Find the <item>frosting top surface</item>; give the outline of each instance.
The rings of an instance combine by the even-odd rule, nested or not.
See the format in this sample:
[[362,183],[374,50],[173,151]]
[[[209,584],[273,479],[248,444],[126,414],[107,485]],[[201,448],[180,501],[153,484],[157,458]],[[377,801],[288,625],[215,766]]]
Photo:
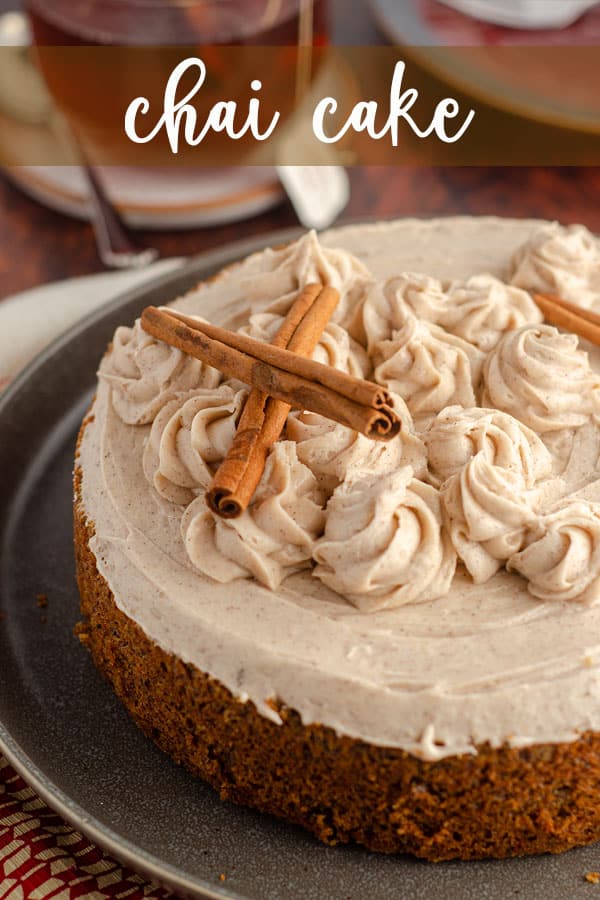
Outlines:
[[[600,254],[592,238],[565,230],[566,251],[562,252],[558,227],[535,222],[464,218],[348,227],[305,238],[289,248],[257,254],[176,302],[177,308],[269,340],[299,285],[318,278],[341,289],[342,300],[314,358],[380,381],[403,396],[396,401],[405,424],[400,445],[378,445],[309,413],[292,413],[285,437],[272,453],[254,505],[233,527],[206,514],[201,490],[228,445],[246,390],[211,370],[122,330],[111,354],[103,360],[93,422],[86,429],[81,450],[84,506],[97,531],[91,547],[120,607],[159,645],[219,679],[239,698],[252,700],[262,714],[278,720],[268,700],[275,697],[299,711],[305,723],[320,722],[343,733],[433,759],[473,750],[480,743],[523,745],[572,739],[586,729],[600,730],[600,704],[595,700],[600,672],[599,550],[597,378],[575,343],[547,331],[524,289],[528,271],[550,279],[553,260],[565,285],[566,256]],[[556,352],[567,374],[554,391],[543,368]],[[586,305],[600,305],[592,274],[585,284]],[[521,368],[517,392],[509,380]]]

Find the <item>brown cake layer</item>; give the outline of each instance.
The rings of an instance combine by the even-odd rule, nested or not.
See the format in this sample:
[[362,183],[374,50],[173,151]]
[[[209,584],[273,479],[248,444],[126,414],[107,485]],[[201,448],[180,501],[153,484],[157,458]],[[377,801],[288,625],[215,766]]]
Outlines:
[[434,861],[458,858],[508,857],[543,852],[555,853],[600,839],[600,734],[589,732],[573,743],[537,745],[523,749],[479,747],[477,755],[452,756],[436,762],[422,761],[399,749],[384,748],[336,734],[332,729],[321,725],[303,726],[299,714],[274,698],[273,703],[284,723],[280,726],[260,715],[252,702],[240,703],[223,684],[156,645],[135,622],[120,610],[89,546],[95,526],[88,520],[81,499],[81,471],[75,473],[74,534],[83,621],[77,634],[140,728],[177,762],[182,763],[217,789],[222,798],[247,805],[303,826],[326,844],[354,841],[378,852],[405,852]]

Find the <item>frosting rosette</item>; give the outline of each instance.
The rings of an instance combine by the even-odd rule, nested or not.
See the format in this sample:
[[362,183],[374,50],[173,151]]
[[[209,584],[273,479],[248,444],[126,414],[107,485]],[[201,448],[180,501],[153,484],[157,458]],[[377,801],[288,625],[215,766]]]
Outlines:
[[464,407],[471,407],[476,405],[476,390],[480,380],[484,356],[477,348],[460,338],[448,333],[438,326],[419,319],[411,314],[401,329],[393,332],[390,340],[379,341],[373,348],[374,372],[375,380],[404,399],[419,429],[446,406],[457,404]]
[[401,432],[389,442],[374,441],[351,429],[308,411],[293,411],[287,419],[286,436],[296,442],[298,458],[316,475],[319,484],[328,495],[343,481],[360,471],[368,471],[374,474],[385,474],[405,465],[410,465],[418,477],[425,476],[427,468],[426,452],[422,439],[415,433],[409,411],[400,396],[391,394],[392,405],[402,421]]
[[543,321],[543,315],[528,293],[515,286],[508,285],[491,275],[482,274],[471,277],[466,282],[454,282],[448,290],[446,307],[438,323],[454,334],[475,345],[486,354],[495,347],[505,332],[517,329],[527,324],[539,323]]
[[440,483],[455,475],[478,453],[483,453],[489,464],[521,474],[524,488],[532,488],[539,479],[549,476],[552,472],[552,458],[548,450],[536,433],[511,415],[497,410],[477,407],[465,409],[456,405],[442,410],[423,435],[427,447],[429,468],[432,474]]
[[597,603],[600,599],[600,503],[575,499],[563,501],[552,513],[540,517],[528,540],[526,547],[511,557],[507,567],[518,572],[528,580],[528,589],[533,596],[545,601],[575,601],[587,604]]
[[311,553],[315,541],[323,531],[325,515],[315,477],[298,459],[295,446],[291,441],[280,441],[272,449],[262,478],[251,506],[237,519],[222,519],[207,509],[204,497],[197,497],[185,510],[181,523],[181,533],[189,559],[196,568],[214,580],[224,583],[240,578],[254,578],[274,591],[286,576],[311,565]]
[[522,547],[527,527],[536,519],[535,507],[536,494],[527,488],[523,470],[509,461],[509,468],[499,464],[488,447],[476,453],[461,469],[445,481],[440,491],[445,524],[455,549],[475,583],[482,583],[491,578],[504,562]]
[[307,284],[318,283],[335,288],[340,294],[340,300],[333,317],[334,321],[349,329],[363,302],[366,289],[371,279],[368,269],[354,256],[347,252],[322,246],[315,231],[310,231],[300,239],[283,248],[265,251],[261,256],[261,270],[240,280],[240,288],[252,312],[268,311],[285,315],[299,290]]
[[449,589],[456,565],[456,556],[442,527],[438,493],[434,488],[415,479],[411,468],[406,466],[384,476],[363,475],[343,483],[336,489],[327,506],[327,518],[324,536],[316,544],[313,555],[317,563],[313,574],[330,588],[345,597],[362,612],[369,612],[393,608],[410,603],[435,599],[444,596]]
[[[349,251],[323,246],[314,230],[282,247],[267,248],[247,257],[242,266],[232,265],[218,275],[219,286],[225,298],[220,323],[233,330],[247,324],[250,315],[263,312],[286,315],[299,291],[308,284],[317,283],[335,288],[340,293],[340,299],[333,316],[333,321],[341,325],[356,337],[354,330],[358,322],[367,290],[373,278],[364,263]],[[177,307],[183,313],[193,315],[203,308],[204,295],[211,293],[211,283],[205,283],[178,300]]]
[[419,273],[407,273],[380,285],[375,285],[369,292],[363,311],[364,328],[370,348],[379,341],[391,338],[392,332],[401,328],[411,312],[419,318],[438,326],[474,345],[486,353],[493,349],[506,331],[515,329],[529,323],[537,323],[543,320],[541,312],[528,293],[517,286],[506,284],[490,274],[477,274],[465,281],[454,281],[445,287],[440,280]]
[[214,465],[223,460],[234,438],[237,423],[247,396],[247,389],[236,390],[225,382],[218,388],[192,391],[178,396],[163,407],[154,420],[143,454],[143,467],[147,479],[161,496],[173,503],[184,505],[190,503],[199,492],[206,490],[212,478]]
[[591,306],[600,300],[600,242],[588,229],[581,225],[561,226],[557,223],[552,223],[539,229],[516,253],[513,259],[511,283],[529,290],[557,294],[564,299],[583,306]]
[[575,335],[562,333],[548,325],[530,325],[506,334],[487,358],[484,368],[484,389],[482,395],[482,405],[497,408],[512,415],[540,434],[583,426],[600,409],[600,379],[590,366],[587,353],[578,349],[578,340]]
[[374,283],[368,291],[362,311],[363,328],[367,347],[370,353],[379,342],[392,339],[394,333],[402,329],[412,314],[433,323],[438,323],[447,308],[447,297],[439,280],[420,273],[404,273],[385,282]]
[[138,318],[133,327],[121,326],[115,332],[110,350],[101,362],[98,373],[100,378],[111,385],[112,405],[119,416],[125,424],[142,425],[152,422],[158,411],[178,393],[200,387],[215,388],[221,381],[221,373],[177,349],[155,339],[145,332]]
[[[329,322],[326,326],[312,355],[312,359],[318,362],[341,370],[359,378],[367,378],[372,369],[368,355],[362,346],[350,336],[346,330],[334,322]],[[257,313],[250,317],[248,324],[239,329],[240,333],[270,344],[284,321],[284,317],[274,313]]]

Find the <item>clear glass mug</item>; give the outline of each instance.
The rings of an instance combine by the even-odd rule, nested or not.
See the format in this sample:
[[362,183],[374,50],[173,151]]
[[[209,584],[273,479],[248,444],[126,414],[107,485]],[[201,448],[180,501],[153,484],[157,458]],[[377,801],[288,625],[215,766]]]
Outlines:
[[168,45],[241,44],[293,46],[299,43],[322,44],[326,34],[326,14],[324,0],[24,0],[30,17],[36,43],[51,45],[142,45],[149,46]]
[[124,112],[136,96],[147,96],[159,116],[163,103],[165,86],[170,73],[182,56],[199,56],[207,65],[207,79],[194,101],[200,120],[218,100],[235,100],[242,111],[252,95],[251,81],[263,77],[262,101],[266,110],[280,109],[282,122],[292,113],[299,96],[289,86],[298,83],[297,72],[300,65],[297,47],[314,48],[327,44],[327,0],[24,0],[37,50],[39,66],[51,92],[92,164],[157,165],[232,165],[255,164],[258,149],[248,138],[238,142],[224,140],[224,135],[209,135],[200,148],[183,147],[176,161],[171,156],[165,135],[142,148],[129,142],[124,132]]

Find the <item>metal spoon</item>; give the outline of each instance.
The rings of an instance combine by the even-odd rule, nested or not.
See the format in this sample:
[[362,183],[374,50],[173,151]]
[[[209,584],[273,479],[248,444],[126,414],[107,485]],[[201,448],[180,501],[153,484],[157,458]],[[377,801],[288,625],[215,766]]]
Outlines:
[[[89,198],[92,210],[92,223],[99,255],[105,267],[119,269],[142,268],[154,262],[159,256],[159,252],[154,248],[141,249],[134,243],[116,209],[109,199],[93,167],[87,163],[82,163],[81,168],[86,178],[89,190]],[[78,144],[78,150],[82,156],[81,148]]]

